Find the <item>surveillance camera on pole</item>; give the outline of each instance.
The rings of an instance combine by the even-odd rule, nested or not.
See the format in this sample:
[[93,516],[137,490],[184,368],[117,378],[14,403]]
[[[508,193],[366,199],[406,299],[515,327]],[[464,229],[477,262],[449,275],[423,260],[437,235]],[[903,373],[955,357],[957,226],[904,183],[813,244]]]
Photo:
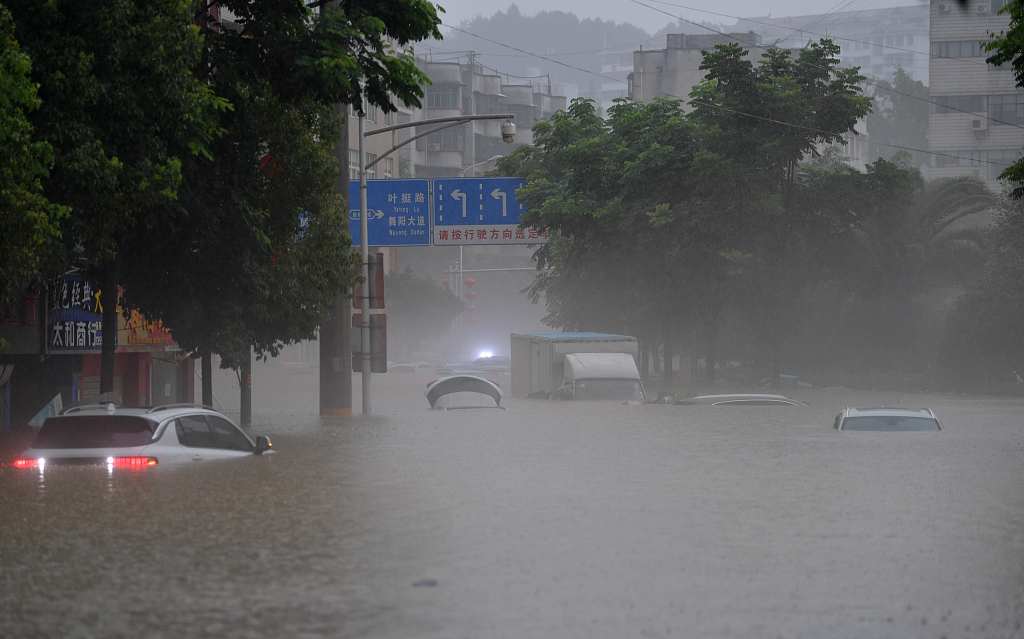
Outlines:
[[504,121],[501,125],[501,134],[502,138],[505,143],[512,143],[515,141],[516,129],[514,122],[510,121]]

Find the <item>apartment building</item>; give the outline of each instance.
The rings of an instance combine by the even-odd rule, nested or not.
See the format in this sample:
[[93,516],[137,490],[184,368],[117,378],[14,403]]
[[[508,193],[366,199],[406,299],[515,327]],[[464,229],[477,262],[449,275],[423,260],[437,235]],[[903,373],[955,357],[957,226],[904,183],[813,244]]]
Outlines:
[[703,80],[704,74],[699,68],[703,59],[703,51],[711,49],[720,44],[739,43],[748,50],[748,57],[755,60],[766,50],[757,34],[752,32],[720,34],[666,34],[666,47],[662,49],[644,49],[633,52],[633,71],[627,76],[629,97],[635,101],[648,101],[661,96],[673,96],[686,100],[693,88]]
[[415,120],[473,114],[512,113],[517,129],[516,143],[508,144],[501,140],[501,120],[475,122],[444,129],[419,139],[413,145],[410,161],[410,172],[418,177],[434,177],[482,174],[493,168],[495,161],[521,145],[533,143],[532,127],[538,121],[549,117],[566,106],[566,97],[552,93],[553,87],[548,79],[515,79],[474,62],[469,63],[420,61],[421,67],[431,79],[431,84],[427,87],[422,109],[410,112],[410,117]]
[[799,48],[826,35],[831,36],[841,48],[839,59],[844,66],[859,66],[863,75],[888,81],[899,67],[913,78],[927,85],[929,81],[929,8],[921,3],[908,6],[877,8],[864,8],[860,10],[784,17],[759,17],[736,23],[740,27],[748,27],[759,35],[762,41],[784,48]]
[[997,67],[986,63],[987,52],[981,47],[991,34],[1007,29],[1008,16],[997,13],[1008,0],[969,0],[964,7],[952,0],[930,0],[930,43],[931,49],[929,94],[931,101],[928,130],[929,148],[934,154],[925,170],[928,178],[970,175],[983,179],[995,190],[1003,189],[997,176],[1020,156],[1024,147],[1024,91],[1016,86],[1012,70],[1008,65]]

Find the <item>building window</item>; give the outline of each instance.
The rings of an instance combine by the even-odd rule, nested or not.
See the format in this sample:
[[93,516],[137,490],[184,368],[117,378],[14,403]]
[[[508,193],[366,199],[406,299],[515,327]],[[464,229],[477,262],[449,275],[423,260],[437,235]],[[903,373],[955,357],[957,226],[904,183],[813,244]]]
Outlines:
[[965,40],[963,41],[932,42],[934,56],[941,58],[985,57],[987,54],[982,47],[983,43],[977,40]]
[[388,178],[394,177],[394,159],[390,157],[383,159],[382,163],[384,167],[383,170],[383,177]]
[[990,0],[991,4],[990,8],[993,14],[997,12],[1003,8],[1007,4],[1008,0]]
[[416,141],[416,147],[418,151],[441,152],[439,151],[454,152],[463,152],[465,143],[465,133],[463,127],[452,127],[454,128],[445,129],[421,138]]
[[[366,171],[366,175],[367,179],[375,179],[377,175],[377,169],[376,165],[375,165]],[[366,153],[366,160],[368,166],[377,160],[377,154],[370,153]]]
[[991,124],[995,126],[1004,125],[1016,125],[1024,123],[1024,94],[1008,94],[1006,95],[996,95],[988,96],[988,116],[992,120]]
[[459,88],[456,84],[452,86],[439,86],[427,88],[425,95],[427,108],[452,109],[460,108]]
[[349,176],[350,180],[359,180],[359,154],[358,150],[349,149]]
[[969,113],[986,113],[986,96],[978,95],[966,95],[964,96],[932,96],[933,105],[932,108],[933,113],[940,114],[964,112]]

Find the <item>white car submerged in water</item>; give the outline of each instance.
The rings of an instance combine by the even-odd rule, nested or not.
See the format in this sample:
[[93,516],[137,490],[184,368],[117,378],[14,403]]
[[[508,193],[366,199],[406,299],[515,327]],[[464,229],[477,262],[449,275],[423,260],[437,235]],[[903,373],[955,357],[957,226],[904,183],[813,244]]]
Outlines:
[[111,403],[74,407],[57,416],[46,419],[30,448],[23,452],[12,464],[16,468],[35,468],[41,470],[50,465],[103,465],[120,468],[148,468],[164,462],[215,459],[260,455],[271,450],[272,445],[268,437],[262,436],[253,439],[220,412],[200,406],[178,404],[148,408],[120,408]]
[[878,408],[846,408],[836,416],[833,426],[836,430],[843,431],[917,432],[942,431],[942,426],[934,412],[926,408],[921,409],[889,408],[880,407]]

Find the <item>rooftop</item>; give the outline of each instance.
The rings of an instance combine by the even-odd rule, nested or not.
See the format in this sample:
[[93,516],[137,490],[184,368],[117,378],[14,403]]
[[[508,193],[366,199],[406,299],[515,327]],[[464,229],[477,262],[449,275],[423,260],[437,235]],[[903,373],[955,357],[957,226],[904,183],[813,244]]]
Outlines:
[[636,341],[636,337],[614,334],[591,332],[569,332],[552,331],[548,332],[533,332],[529,333],[513,334],[513,337],[525,337],[540,341],[565,342],[604,341]]
[[847,408],[847,417],[853,417],[886,416],[893,417],[933,417],[933,413],[927,408],[916,409],[906,408],[876,407],[868,408]]

